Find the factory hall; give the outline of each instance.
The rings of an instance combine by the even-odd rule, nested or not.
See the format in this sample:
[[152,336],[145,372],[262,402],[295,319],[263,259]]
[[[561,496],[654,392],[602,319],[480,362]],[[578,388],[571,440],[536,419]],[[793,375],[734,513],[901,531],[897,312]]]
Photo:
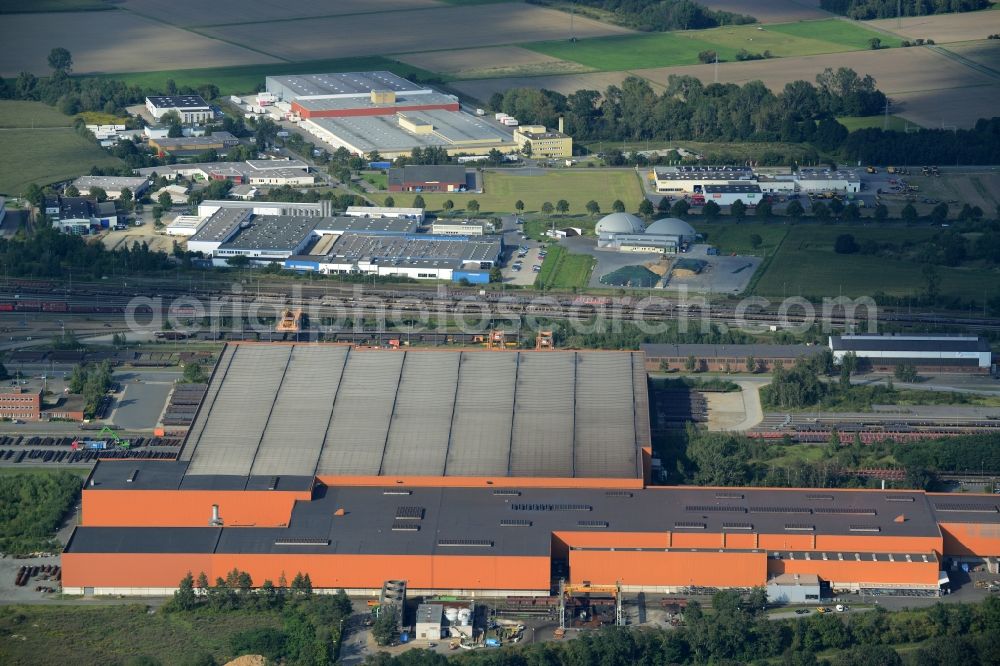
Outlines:
[[[93,470],[83,490],[82,517],[62,555],[64,588],[68,594],[168,594],[188,572],[205,572],[211,581],[237,567],[259,581],[308,572],[315,589],[377,596],[388,581],[403,581],[412,593],[488,596],[549,596],[562,585],[612,585],[624,591],[671,593],[764,586],[775,599],[842,591],[938,594],[956,562],[986,563],[994,571],[1000,550],[1000,498],[990,495],[938,495],[920,491],[686,487],[654,486],[646,359],[642,351],[372,350],[337,344],[241,343],[226,345],[176,461],[102,460]],[[440,624],[441,609],[427,609],[425,623]]]

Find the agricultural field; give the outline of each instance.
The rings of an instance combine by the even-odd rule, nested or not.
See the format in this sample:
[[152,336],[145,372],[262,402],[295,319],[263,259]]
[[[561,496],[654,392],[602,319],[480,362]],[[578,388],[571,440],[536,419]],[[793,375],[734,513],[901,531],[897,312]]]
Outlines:
[[213,84],[219,87],[221,95],[253,93],[257,86],[262,85],[266,76],[272,75],[343,71],[388,70],[402,76],[415,75],[423,78],[434,76],[429,72],[389,59],[378,56],[363,57],[300,62],[189,69],[138,72],[108,75],[113,78],[144,87],[161,90],[165,88],[167,79],[173,79],[178,87],[188,86],[195,87],[204,84]]
[[449,78],[462,79],[487,78],[506,76],[533,76],[547,74],[574,73],[592,71],[588,66],[546,55],[518,46],[498,46],[481,48],[406,54],[397,56],[402,62],[441,74]]
[[869,39],[876,37],[881,38],[886,46],[897,46],[900,41],[862,27],[858,24],[835,19],[826,20],[764,26],[747,25],[723,27],[705,30],[607,37],[573,42],[561,41],[526,44],[527,48],[558,58],[577,62],[595,69],[607,71],[631,70],[650,66],[675,66],[697,64],[700,51],[715,50],[721,60],[733,61],[741,48],[756,54],[768,50],[776,57],[788,57],[867,49]]
[[303,18],[386,12],[390,11],[441,7],[440,3],[430,0],[338,0],[334,3],[327,0],[297,0],[293,3],[280,3],[267,0],[215,0],[207,4],[201,0],[177,0],[167,3],[157,0],[125,0],[123,7],[129,11],[167,23],[186,27],[279,21]]
[[[160,612],[150,613],[144,604],[90,607],[76,605],[34,606],[5,606],[0,609],[0,632],[6,638],[0,645],[0,662],[12,666],[65,663],[90,664],[151,663],[176,664],[208,653],[218,664],[234,658],[230,648],[230,637],[241,631],[263,628],[280,628],[282,624],[279,612],[206,612],[171,614]],[[140,655],[153,658],[148,662],[140,659]]]
[[[773,254],[778,248],[786,236],[790,227],[785,224],[757,223],[752,221],[735,223],[728,218],[721,221],[707,222],[690,218],[692,225],[704,238],[705,242],[718,248],[722,254],[735,254],[754,256],[765,256]],[[758,248],[754,248],[750,238],[755,234],[761,237],[762,243]]]
[[951,53],[963,59],[972,63],[995,71],[1000,69],[1000,40],[981,40],[973,42],[950,44],[944,50]]
[[[843,255],[834,253],[833,245],[837,235],[851,233],[859,244],[868,239],[898,242],[901,232],[910,240],[917,241],[929,239],[937,231],[931,228],[867,227],[862,226],[809,224],[791,226],[781,245],[757,282],[755,293],[764,296],[800,295],[808,297],[826,297],[871,295],[879,291],[896,296],[919,295],[925,288],[926,280],[922,273],[923,265],[915,261],[896,260],[878,256],[857,254]],[[939,267],[940,293],[944,296],[959,296],[965,298],[981,298],[985,286],[998,284],[1000,274],[994,271],[956,267]],[[996,292],[987,294],[987,298],[995,296]]]
[[0,0],[0,14],[61,12],[70,11],[98,11],[114,9],[114,5],[107,0]]
[[[559,74],[555,75],[488,78],[451,82],[448,86],[469,97],[486,102],[494,92],[502,92],[511,88],[529,87],[553,90],[567,95],[581,89],[597,90],[603,92],[609,86],[618,85],[632,73],[621,71],[617,72],[598,72],[579,74]],[[653,88],[661,91],[665,88],[662,84],[654,83]]]
[[[487,171],[484,175],[484,190],[483,194],[469,193],[422,193],[428,211],[440,211],[445,200],[453,200],[456,212],[464,211],[467,201],[474,199],[480,203],[480,215],[507,213],[515,213],[515,202],[520,199],[525,203],[527,213],[538,212],[546,200],[554,205],[560,199],[566,199],[570,206],[570,214],[584,213],[587,202],[593,199],[598,202],[602,211],[609,211],[616,198],[624,202],[627,210],[636,210],[642,199],[640,184],[635,172],[630,170],[587,169],[561,169],[544,171],[537,175],[518,175],[501,171]],[[392,193],[397,206],[408,206],[416,195],[412,193]],[[380,201],[384,201],[385,195],[375,195]]]
[[[520,3],[499,3],[470,6],[444,6],[440,8],[333,17],[221,26],[200,29],[199,33],[228,42],[243,45],[285,60],[304,60],[390,53],[402,53],[426,50],[430,44],[436,49],[454,49],[565,38],[570,36],[569,16],[562,12]],[[577,17],[574,23],[576,35],[583,38],[630,33],[627,29]]]
[[938,44],[985,39],[990,34],[1000,33],[1000,13],[988,10],[974,12],[942,14],[901,18],[898,28],[896,18],[868,21],[864,23],[875,29],[891,32],[911,41],[918,38],[932,39]]
[[68,12],[51,14],[42,18],[34,14],[10,15],[0,22],[0,43],[4,43],[4,56],[0,61],[0,75],[14,78],[21,70],[43,75],[50,73],[46,58],[53,47],[65,47],[73,54],[75,73],[140,71],[197,67],[209,63],[220,66],[275,62],[279,59],[247,48],[204,37],[123,11],[104,12]]
[[702,0],[698,3],[715,11],[724,11],[752,16],[762,24],[829,18],[830,14],[820,9],[817,1],[775,0]]
[[[925,46],[874,51],[861,51],[776,60],[719,64],[717,77],[720,82],[741,84],[753,80],[760,80],[774,90],[781,90],[786,83],[797,80],[814,81],[816,76],[826,68],[850,67],[861,75],[869,74],[875,78],[878,88],[890,96],[895,104],[893,111],[907,120],[926,127],[939,126],[944,118],[950,126],[971,127],[979,117],[995,115],[995,109],[1000,107],[1000,89],[994,76],[969,67]],[[685,67],[636,70],[632,73],[663,86],[671,75],[691,75],[710,82],[714,77],[714,68],[711,64]]]
[[[92,166],[120,166],[121,162],[107,153],[94,143],[77,134],[71,127],[54,125],[58,119],[51,114],[57,114],[66,126],[72,120],[42,103],[5,101],[0,101],[0,160],[0,194],[19,195],[31,183],[46,184],[76,177],[90,170]],[[36,116],[49,126],[31,128],[29,116]]]

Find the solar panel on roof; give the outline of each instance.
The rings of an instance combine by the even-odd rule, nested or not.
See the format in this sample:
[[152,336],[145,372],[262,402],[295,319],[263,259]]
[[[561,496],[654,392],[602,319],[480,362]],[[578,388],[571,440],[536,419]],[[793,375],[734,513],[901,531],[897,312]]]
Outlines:
[[495,489],[492,494],[495,496],[521,496],[521,491],[514,489]]
[[806,507],[785,507],[763,506],[751,506],[749,510],[752,513],[778,513],[801,514],[811,514],[813,509]]
[[422,520],[424,513],[424,508],[417,506],[400,506],[396,508],[395,518],[398,520]]
[[849,530],[853,532],[880,532],[880,527],[875,525],[867,525],[853,524],[849,526]]
[[721,492],[715,494],[715,499],[740,500],[744,499],[744,495],[740,493],[731,493]]
[[609,527],[609,521],[591,520],[583,520],[577,522],[578,527],[595,528],[605,528]]
[[500,527],[529,527],[533,524],[531,520],[519,519],[500,519]]
[[511,505],[512,510],[519,511],[591,511],[593,506],[584,504],[556,504],[534,503],[516,503]]
[[885,500],[889,502],[914,502],[915,498],[911,495],[886,495]]
[[814,525],[799,523],[786,523],[783,528],[788,531],[814,531],[815,527]]
[[492,547],[494,542],[484,539],[439,539],[437,545],[441,547]]
[[855,515],[869,515],[873,516],[878,514],[874,508],[860,507],[828,507],[814,509],[814,513],[821,514]]
[[628,491],[620,490],[611,490],[613,491],[608,491],[604,494],[608,497],[626,498],[630,498],[634,496],[632,492]]
[[403,521],[398,520],[393,522],[391,529],[394,531],[399,531],[416,532],[420,530],[420,525],[413,521],[401,520]]
[[747,508],[736,506],[712,505],[689,505],[684,507],[686,511],[695,512],[720,512],[747,513]]
[[275,545],[280,546],[327,546],[331,543],[329,539],[321,538],[299,537],[280,537],[275,539]]
[[396,489],[391,488],[383,490],[383,495],[412,495],[412,490]]
[[991,513],[997,512],[997,506],[992,504],[951,503],[934,503],[935,510],[946,512],[968,512]]
[[809,494],[811,495],[806,495],[806,500],[815,500],[832,501],[835,497],[831,495]]
[[677,521],[673,524],[675,529],[706,529],[707,527],[706,523],[683,521]]
[[752,530],[754,526],[750,523],[742,522],[722,522],[722,530]]

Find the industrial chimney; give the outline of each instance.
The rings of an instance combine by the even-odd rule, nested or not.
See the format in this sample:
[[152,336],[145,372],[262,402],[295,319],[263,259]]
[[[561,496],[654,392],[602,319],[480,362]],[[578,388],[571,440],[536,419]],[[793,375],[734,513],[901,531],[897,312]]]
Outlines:
[[558,130],[560,133],[564,133],[564,117],[560,116],[558,120]]
[[220,518],[219,511],[219,506],[216,504],[212,504],[212,510],[211,519],[209,523],[210,526],[222,526],[224,521]]

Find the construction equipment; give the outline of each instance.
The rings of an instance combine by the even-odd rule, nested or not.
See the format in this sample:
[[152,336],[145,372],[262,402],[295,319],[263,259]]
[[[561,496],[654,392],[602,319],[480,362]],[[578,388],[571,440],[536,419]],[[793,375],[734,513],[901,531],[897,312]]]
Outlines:
[[486,340],[486,349],[492,351],[502,351],[506,349],[506,335],[504,331],[499,329],[491,330]]
[[106,434],[110,436],[111,440],[116,447],[126,450],[131,449],[131,444],[130,440],[121,439],[115,431],[108,426],[105,426],[99,431],[98,436]]
[[276,326],[276,331],[284,333],[290,332],[297,333],[301,330],[302,310],[298,309],[295,310],[287,309],[283,311],[282,316]]
[[878,169],[873,166],[869,166],[866,168],[866,172],[870,174],[876,174],[878,173]]

